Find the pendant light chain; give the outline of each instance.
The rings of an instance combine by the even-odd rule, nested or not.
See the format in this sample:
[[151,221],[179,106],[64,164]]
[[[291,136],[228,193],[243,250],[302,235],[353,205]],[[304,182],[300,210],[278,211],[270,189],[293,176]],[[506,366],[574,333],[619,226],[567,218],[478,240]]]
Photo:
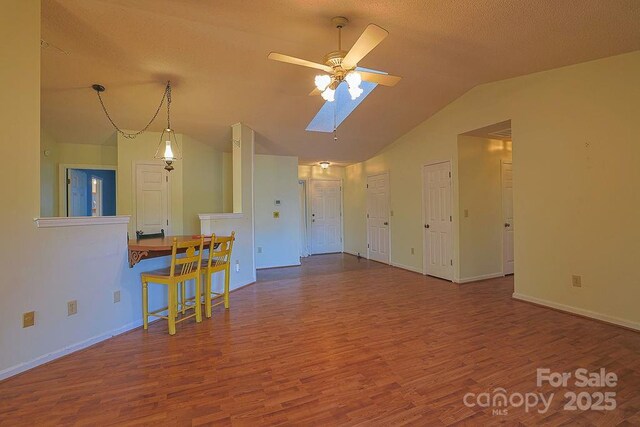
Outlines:
[[[171,129],[170,120],[170,116],[171,96],[171,88],[170,81],[168,81],[166,86],[165,93],[167,101],[167,129]],[[162,102],[161,101],[160,107],[162,106]],[[157,116],[157,111],[156,114]]]
[[[105,89],[99,90],[94,87],[96,91],[98,97],[103,110],[109,121],[119,134],[128,139],[133,139],[148,130],[148,129],[157,117],[166,99],[167,103],[168,114],[169,114],[169,108],[171,100],[171,90],[170,81],[168,81],[160,103],[155,113],[151,119],[145,127],[141,130],[133,133],[129,133],[124,131],[118,127],[110,116],[101,97],[101,92]],[[170,124],[169,117],[168,115],[168,125]]]

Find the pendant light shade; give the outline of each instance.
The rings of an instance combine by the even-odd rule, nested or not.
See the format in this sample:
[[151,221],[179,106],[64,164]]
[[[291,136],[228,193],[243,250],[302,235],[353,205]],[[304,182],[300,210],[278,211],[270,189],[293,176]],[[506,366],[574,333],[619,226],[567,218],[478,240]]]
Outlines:
[[166,165],[164,170],[170,171],[174,169],[173,164],[176,160],[182,160],[182,155],[181,150],[176,137],[175,133],[171,128],[167,128],[162,133],[154,158],[164,161]]

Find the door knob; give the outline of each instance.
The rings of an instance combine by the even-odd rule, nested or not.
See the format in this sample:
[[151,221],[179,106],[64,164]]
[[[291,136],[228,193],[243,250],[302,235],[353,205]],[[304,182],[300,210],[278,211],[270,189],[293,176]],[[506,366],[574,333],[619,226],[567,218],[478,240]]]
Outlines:
[[509,223],[505,223],[504,225],[507,229],[508,226],[509,228],[511,224]]
[[430,228],[430,225],[429,224],[425,224],[424,227],[424,228],[428,228],[426,229]]
[[384,222],[384,225],[388,225],[388,222]]

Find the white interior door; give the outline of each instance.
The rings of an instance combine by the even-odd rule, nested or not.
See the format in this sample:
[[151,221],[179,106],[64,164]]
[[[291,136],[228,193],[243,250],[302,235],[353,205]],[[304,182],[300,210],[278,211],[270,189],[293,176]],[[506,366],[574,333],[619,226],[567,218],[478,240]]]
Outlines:
[[504,224],[503,233],[503,274],[514,274],[514,232],[513,209],[513,184],[512,163],[508,162],[502,162],[502,207]]
[[368,258],[377,261],[384,263],[389,264],[389,175],[387,173],[379,175],[367,177],[367,225],[368,247]]
[[74,217],[77,216],[90,216],[88,209],[88,188],[87,174],[81,170],[75,169],[68,169],[68,178],[67,182],[68,186],[68,216]]
[[311,238],[312,254],[342,252],[341,208],[341,185],[340,181],[311,180]]
[[162,164],[136,164],[136,231],[142,231],[147,234],[158,233],[164,228],[165,234],[169,234],[168,183],[168,176]]
[[423,176],[424,182],[423,186],[424,214],[424,237],[425,247],[424,256],[425,274],[449,280],[453,279],[452,240],[451,179],[451,162],[444,162],[425,166]]

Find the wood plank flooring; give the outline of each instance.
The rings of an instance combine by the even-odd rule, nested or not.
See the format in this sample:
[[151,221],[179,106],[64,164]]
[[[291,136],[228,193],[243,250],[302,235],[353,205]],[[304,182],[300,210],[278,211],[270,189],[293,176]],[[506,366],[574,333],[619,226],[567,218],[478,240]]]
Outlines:
[[[640,334],[612,326],[512,300],[513,278],[495,279],[461,286],[346,255],[311,256],[299,267],[260,271],[258,283],[232,293],[229,312],[218,306],[212,318],[200,324],[190,321],[179,324],[176,337],[167,335],[165,322],[152,324],[149,331],[135,330],[0,383],[0,425],[284,425],[395,425],[506,424],[640,425]],[[619,375],[616,393],[617,408],[612,411],[564,411],[564,391],[584,391],[574,388],[536,387],[536,369],[545,367],[561,373],[583,367],[594,371],[602,367]],[[490,392],[499,387],[512,392],[557,392],[549,411],[543,414],[510,407],[507,415],[492,415],[491,408],[464,406],[464,394]]]

